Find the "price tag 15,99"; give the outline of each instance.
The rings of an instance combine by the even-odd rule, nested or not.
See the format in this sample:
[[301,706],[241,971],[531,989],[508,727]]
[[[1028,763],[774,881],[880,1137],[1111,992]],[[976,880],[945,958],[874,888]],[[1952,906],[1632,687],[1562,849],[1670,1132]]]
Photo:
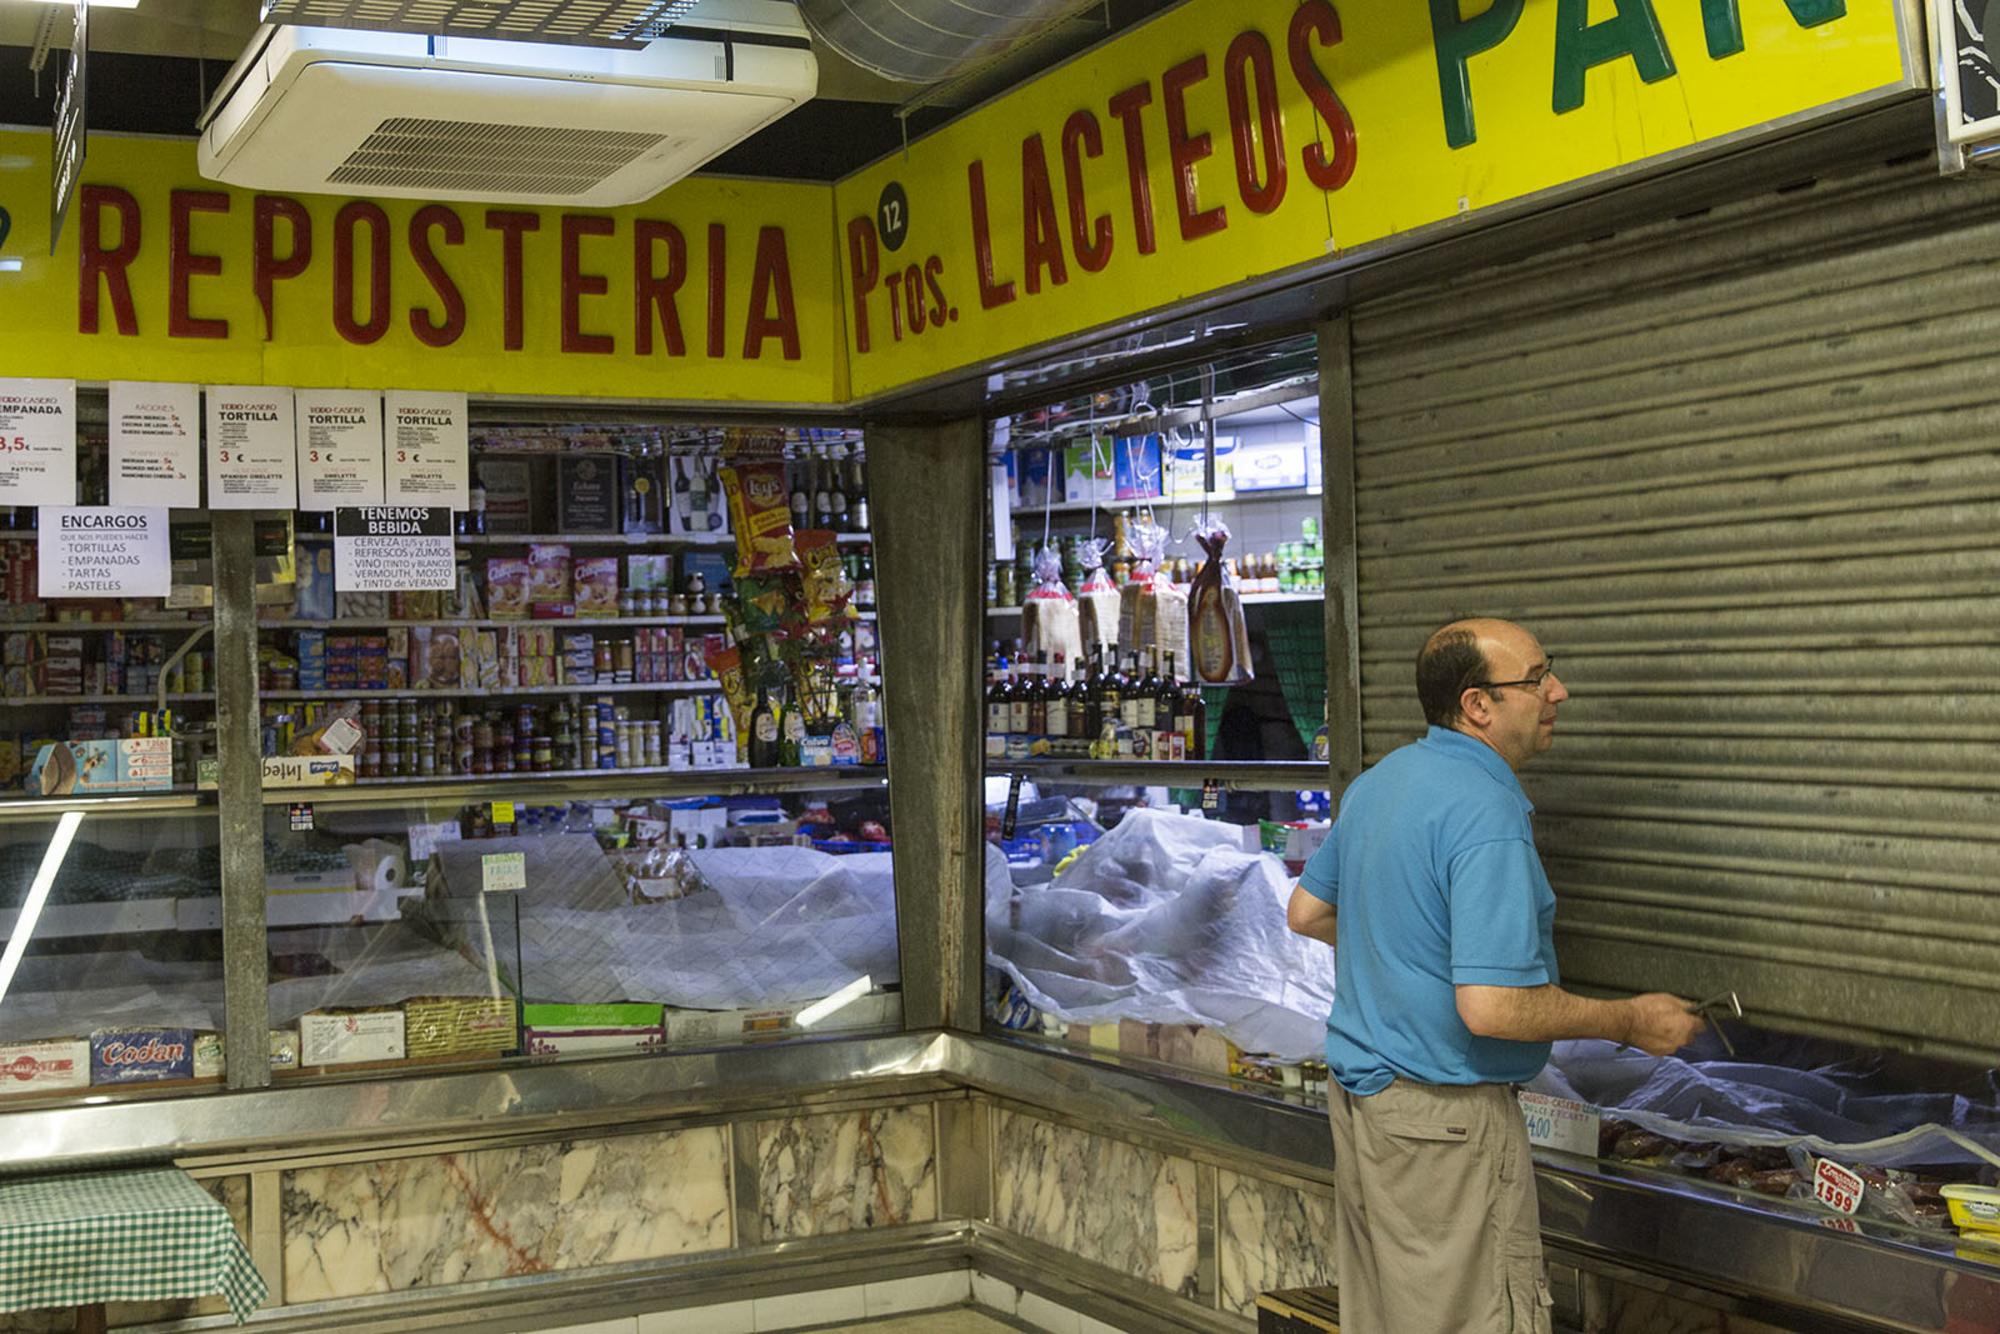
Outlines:
[[1830,1160],[1822,1158],[1816,1161],[1813,1178],[1814,1196],[1817,1201],[1842,1214],[1852,1215],[1857,1212],[1864,1189],[1864,1182],[1858,1174]]

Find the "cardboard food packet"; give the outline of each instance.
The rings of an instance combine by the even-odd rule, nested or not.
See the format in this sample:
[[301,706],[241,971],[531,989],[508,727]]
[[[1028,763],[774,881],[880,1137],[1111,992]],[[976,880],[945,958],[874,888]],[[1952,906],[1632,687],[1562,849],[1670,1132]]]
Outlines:
[[1167,531],[1147,518],[1132,525],[1130,539],[1136,556],[1132,580],[1121,589],[1118,646],[1121,655],[1140,654],[1174,654],[1176,662],[1188,660],[1188,599],[1161,567],[1167,544]]
[[1190,589],[1189,612],[1193,675],[1204,685],[1236,685],[1254,679],[1246,620],[1240,594],[1233,574],[1225,565],[1222,554],[1229,537],[1229,529],[1217,518],[1193,533],[1208,558],[1195,575]]
[[1091,539],[1080,543],[1080,560],[1083,578],[1076,592],[1079,615],[1080,642],[1095,651],[1115,652],[1118,641],[1121,599],[1118,589],[1103,566],[1103,559],[1110,542],[1106,539]]
[[1052,544],[1040,548],[1032,560],[1036,583],[1023,604],[1024,649],[1030,654],[1043,653],[1050,655],[1049,660],[1077,661],[1081,659],[1083,642],[1077,601],[1062,582],[1062,558],[1058,548]]

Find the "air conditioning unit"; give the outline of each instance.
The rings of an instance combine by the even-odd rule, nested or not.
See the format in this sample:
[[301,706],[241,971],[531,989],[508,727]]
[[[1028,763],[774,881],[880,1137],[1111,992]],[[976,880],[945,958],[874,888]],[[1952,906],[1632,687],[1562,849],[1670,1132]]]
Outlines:
[[198,161],[203,176],[236,186],[267,191],[606,207],[645,200],[814,96],[818,68],[796,7],[771,0],[706,0],[684,24],[642,47],[617,48],[296,26],[262,26],[202,116]]

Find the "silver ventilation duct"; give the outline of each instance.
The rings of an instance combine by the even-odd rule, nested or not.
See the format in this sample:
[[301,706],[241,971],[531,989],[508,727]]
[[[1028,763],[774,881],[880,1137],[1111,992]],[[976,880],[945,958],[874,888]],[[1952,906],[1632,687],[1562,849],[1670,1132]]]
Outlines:
[[931,85],[995,58],[1019,42],[1080,8],[1079,0],[800,0],[800,10],[816,38],[852,63],[892,81]]

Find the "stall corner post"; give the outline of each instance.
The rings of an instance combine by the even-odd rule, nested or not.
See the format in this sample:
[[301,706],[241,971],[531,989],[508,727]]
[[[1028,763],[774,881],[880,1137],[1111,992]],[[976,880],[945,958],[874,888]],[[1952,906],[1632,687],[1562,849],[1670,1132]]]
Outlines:
[[260,1089],[270,1084],[267,923],[257,646],[255,522],[251,513],[219,511],[213,514],[218,790],[223,928],[226,1083],[232,1089]]
[[1344,311],[1329,317],[1317,330],[1319,364],[1325,595],[1324,602],[1327,681],[1330,789],[1334,802],[1361,771],[1363,753],[1359,653],[1355,446],[1350,316]]
[[880,620],[885,672],[896,893],[905,1028],[979,1031],[982,1025],[984,859],[981,647],[983,631],[983,513],[986,477],[983,423],[967,418],[936,425],[881,428],[868,432]]

